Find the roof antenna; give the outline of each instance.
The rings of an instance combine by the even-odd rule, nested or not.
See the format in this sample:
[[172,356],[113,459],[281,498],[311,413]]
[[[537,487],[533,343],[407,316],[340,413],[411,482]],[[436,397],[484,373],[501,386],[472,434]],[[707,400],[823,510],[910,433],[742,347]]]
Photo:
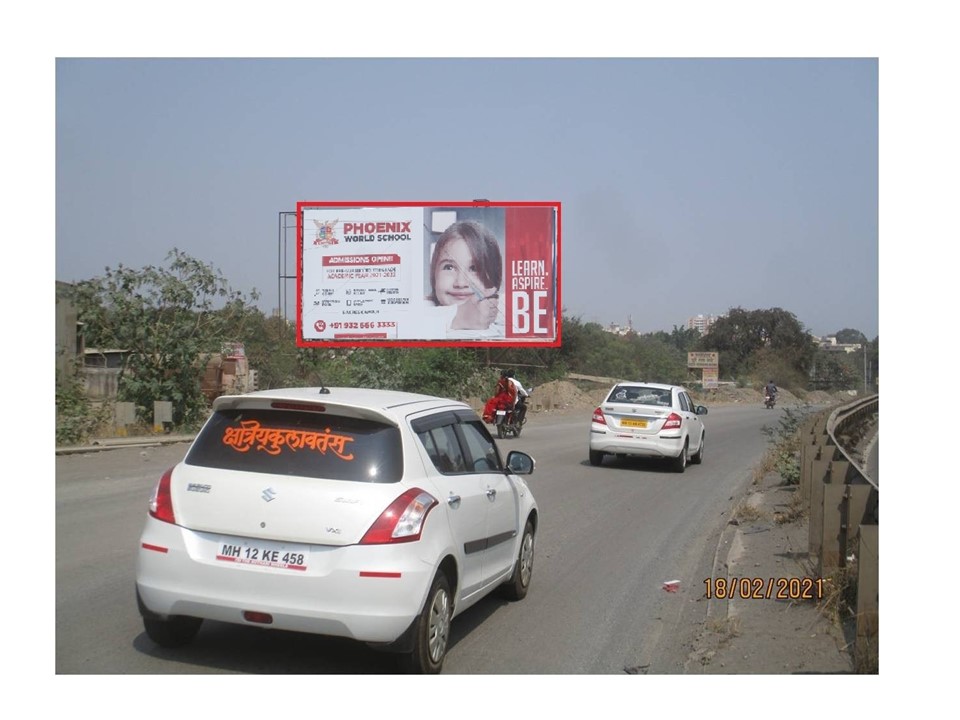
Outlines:
[[330,394],[330,391],[321,381],[319,390],[319,394]]

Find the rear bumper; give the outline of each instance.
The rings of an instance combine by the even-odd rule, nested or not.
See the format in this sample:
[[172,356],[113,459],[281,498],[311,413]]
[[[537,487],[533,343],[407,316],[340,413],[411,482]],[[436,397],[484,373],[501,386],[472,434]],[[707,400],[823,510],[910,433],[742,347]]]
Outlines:
[[[297,571],[217,561],[211,547],[219,542],[219,537],[197,533],[149,518],[144,531],[138,556],[136,586],[142,616],[182,615],[245,625],[344,637],[372,643],[393,643],[403,636],[421,610],[436,568],[412,557],[408,547],[400,551],[397,546],[311,546],[307,571]],[[269,614],[273,621],[267,626],[244,619],[245,610]]]
[[591,451],[613,454],[619,454],[643,457],[666,458],[674,458],[679,456],[682,450],[685,438],[679,435],[675,436],[665,435],[646,435],[634,434],[612,431],[602,426],[594,424],[590,430],[589,447]]

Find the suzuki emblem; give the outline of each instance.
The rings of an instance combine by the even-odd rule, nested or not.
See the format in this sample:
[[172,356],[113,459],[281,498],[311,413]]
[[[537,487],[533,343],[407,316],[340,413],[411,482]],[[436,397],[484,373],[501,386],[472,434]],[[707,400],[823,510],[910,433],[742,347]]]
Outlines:
[[271,488],[266,488],[263,492],[261,496],[264,501],[269,502],[273,500],[277,495],[276,491]]

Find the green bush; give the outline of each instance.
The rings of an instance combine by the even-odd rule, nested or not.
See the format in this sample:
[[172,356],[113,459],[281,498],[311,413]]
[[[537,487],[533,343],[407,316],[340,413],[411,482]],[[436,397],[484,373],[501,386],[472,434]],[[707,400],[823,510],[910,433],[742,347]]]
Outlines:
[[58,370],[56,377],[56,445],[72,445],[81,443],[90,437],[105,424],[107,409],[95,406],[86,395],[83,381],[75,374],[62,375]]
[[773,447],[771,448],[773,469],[779,474],[786,484],[793,485],[799,485],[801,471],[800,460],[800,427],[809,415],[811,411],[807,406],[796,408],[784,407],[777,427],[764,426],[763,430]]
[[787,389],[804,388],[807,378],[783,354],[764,348],[755,352],[749,359],[746,364],[749,369],[748,384],[756,389],[761,390],[769,380],[773,380],[780,388]]

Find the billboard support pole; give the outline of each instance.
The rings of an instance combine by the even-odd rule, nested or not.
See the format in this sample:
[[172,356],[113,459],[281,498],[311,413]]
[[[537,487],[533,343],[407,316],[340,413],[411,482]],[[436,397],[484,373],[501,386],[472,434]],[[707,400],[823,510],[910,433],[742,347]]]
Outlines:
[[[291,275],[288,268],[289,248],[289,232],[291,228],[296,229],[296,213],[292,211],[279,211],[278,216],[278,294],[277,315],[285,323],[288,317],[287,310],[287,282],[297,278],[296,274]],[[293,226],[288,222],[292,216]]]

